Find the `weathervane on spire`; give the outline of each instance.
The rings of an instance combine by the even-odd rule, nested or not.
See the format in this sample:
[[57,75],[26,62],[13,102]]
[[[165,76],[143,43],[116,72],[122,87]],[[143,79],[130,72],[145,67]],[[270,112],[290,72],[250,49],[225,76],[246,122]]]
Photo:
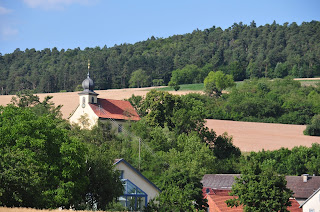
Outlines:
[[87,76],[89,77],[90,64],[90,59],[88,59],[88,72]]

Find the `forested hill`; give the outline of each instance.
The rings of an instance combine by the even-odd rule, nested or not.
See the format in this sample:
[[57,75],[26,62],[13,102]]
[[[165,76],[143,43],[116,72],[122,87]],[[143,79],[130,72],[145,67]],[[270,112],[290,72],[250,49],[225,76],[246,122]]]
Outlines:
[[320,21],[304,22],[299,26],[295,22],[280,25],[275,22],[257,27],[254,21],[249,25],[238,23],[223,31],[219,26],[203,30],[195,30],[191,33],[180,35],[175,35],[168,38],[158,38],[152,37],[148,40],[132,44],[122,44],[109,48],[105,47],[87,48],[83,50],[79,48],[60,51],[56,48],[37,51],[33,49],[27,49],[23,51],[17,49],[11,54],[0,55],[0,94],[14,94],[19,90],[30,89],[36,92],[58,92],[62,90],[74,91],[86,76],[88,58],[91,62],[91,76],[95,81],[96,89],[123,88],[128,87],[131,73],[139,69],[144,70],[149,77],[146,84],[151,85],[161,78],[166,85],[169,81],[173,70],[181,69],[190,64],[196,65],[200,69],[205,66],[213,70],[220,70],[233,75],[235,80],[241,80],[252,77],[267,77],[272,78],[290,75],[297,77],[310,77],[320,75]]

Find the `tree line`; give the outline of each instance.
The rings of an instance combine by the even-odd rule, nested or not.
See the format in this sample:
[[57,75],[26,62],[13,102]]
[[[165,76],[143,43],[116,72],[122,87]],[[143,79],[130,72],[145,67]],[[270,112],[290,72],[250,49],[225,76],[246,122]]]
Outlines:
[[[313,125],[318,125],[316,120],[312,121],[312,118],[320,113],[320,89],[319,84],[312,86],[302,86],[300,82],[291,77],[287,77],[283,79],[275,79],[271,80],[266,78],[246,80],[235,84],[237,86],[229,87],[225,92],[221,93],[221,89],[217,90],[221,84],[229,83],[232,86],[232,80],[227,80],[228,75],[224,75],[219,71],[210,73],[216,75],[213,77],[207,76],[207,81],[211,79],[214,83],[214,87],[217,91],[213,92],[210,83],[206,86],[211,89],[205,88],[206,94],[189,94],[203,103],[206,113],[206,118],[211,119],[257,122],[272,123],[295,124],[304,125],[314,123]],[[314,128],[310,128],[309,130],[316,132]]]
[[[107,46],[81,49],[67,49],[47,48],[42,50],[28,49],[24,50],[16,49],[13,53],[0,55],[0,94],[14,94],[19,91],[27,89],[39,92],[75,91],[85,76],[88,58],[91,60],[91,73],[96,85],[96,89],[105,89],[146,86],[163,84],[167,85],[174,76],[174,71],[186,69],[194,69],[198,73],[194,78],[193,71],[182,72],[187,73],[186,78],[182,83],[202,82],[207,72],[220,70],[227,74],[231,74],[235,81],[256,77],[281,78],[289,75],[297,77],[311,77],[320,75],[320,25],[319,21],[303,22],[300,26],[294,22],[281,25],[275,22],[257,27],[253,20],[249,25],[241,23],[235,23],[230,27],[224,30],[216,26],[203,30],[195,30],[191,33],[171,36],[167,38],[159,38],[151,37],[150,39],[132,44],[123,44],[108,48]],[[147,77],[139,80],[139,73]]]

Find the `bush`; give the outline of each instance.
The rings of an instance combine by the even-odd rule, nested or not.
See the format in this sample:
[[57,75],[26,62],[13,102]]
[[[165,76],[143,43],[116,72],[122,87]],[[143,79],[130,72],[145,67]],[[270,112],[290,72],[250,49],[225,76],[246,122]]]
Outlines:
[[316,115],[312,118],[311,123],[310,125],[307,125],[306,129],[304,131],[304,135],[316,136],[320,136],[320,114]]

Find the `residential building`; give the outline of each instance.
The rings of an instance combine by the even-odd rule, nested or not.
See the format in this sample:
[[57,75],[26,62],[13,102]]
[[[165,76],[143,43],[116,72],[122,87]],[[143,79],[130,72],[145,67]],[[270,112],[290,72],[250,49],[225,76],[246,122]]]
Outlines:
[[124,194],[119,198],[119,202],[130,210],[133,211],[139,211],[146,207],[148,202],[158,196],[161,190],[144,176],[136,169],[125,160],[123,159],[116,159],[114,164],[116,169],[121,172],[121,179],[123,183],[124,189]]
[[303,209],[303,212],[319,212],[320,210],[320,188],[318,188],[302,205],[299,207]]
[[[235,182],[235,178],[240,176],[240,174],[204,174],[202,181],[204,198],[208,199],[209,211],[237,211],[240,209],[235,207],[231,208],[227,207],[225,200],[229,199],[233,197],[228,194],[231,190],[232,186]],[[314,207],[315,211],[313,212],[319,212],[320,208],[315,208],[317,207],[312,205],[320,202],[319,190],[320,186],[320,176],[314,176],[304,175],[300,176],[286,176],[287,183],[287,187],[292,190],[294,194],[292,199],[290,199],[292,206],[287,209],[293,212],[299,212],[303,209],[298,207],[304,205],[308,205],[305,207]],[[314,194],[316,190],[318,193]],[[315,201],[318,200],[318,202]]]

